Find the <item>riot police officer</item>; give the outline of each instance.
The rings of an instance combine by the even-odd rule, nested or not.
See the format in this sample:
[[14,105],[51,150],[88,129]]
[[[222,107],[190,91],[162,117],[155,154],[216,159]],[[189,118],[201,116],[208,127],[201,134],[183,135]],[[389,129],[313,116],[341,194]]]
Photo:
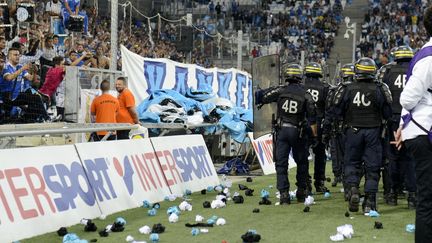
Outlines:
[[[379,77],[381,81],[387,84],[392,94],[392,108],[393,114],[387,125],[389,140],[394,141],[394,132],[398,130],[402,107],[399,101],[401,93],[405,84],[406,78],[406,72],[409,67],[410,62],[414,55],[413,50],[407,46],[400,46],[395,48],[391,52],[395,61],[381,68]],[[414,162],[404,146],[401,150],[397,150],[394,145],[386,144],[387,152],[387,156],[389,160],[390,188],[390,192],[386,197],[386,203],[390,205],[397,205],[398,192],[402,190],[402,185],[405,181],[406,190],[408,191],[408,207],[415,210],[416,202],[415,167],[414,166]]]
[[301,85],[302,77],[302,73],[301,66],[294,64],[289,64],[284,73],[287,84],[282,86],[267,89],[256,94],[256,103],[260,105],[273,102],[277,102],[277,124],[278,124],[275,148],[276,148],[275,162],[277,177],[277,188],[280,192],[280,204],[290,204],[288,172],[288,160],[290,152],[292,151],[294,160],[297,164],[297,173],[296,177],[298,190],[297,191],[297,200],[302,203],[308,194],[306,188],[307,184],[308,154],[307,144],[304,129],[305,119],[310,121],[313,133],[316,137],[315,107],[313,99],[309,92]]
[[342,88],[345,85],[351,83],[354,77],[354,65],[351,63],[345,64],[341,67],[339,75],[339,83],[337,83],[337,86],[331,86],[327,97],[326,106],[325,123],[323,126],[324,133],[323,140],[326,144],[326,140],[330,139],[330,145],[332,160],[332,171],[334,175],[334,179],[332,183],[332,187],[336,187],[338,183],[342,183],[343,179],[343,157],[344,153],[345,137],[342,130],[343,124],[343,120],[337,119],[334,114],[333,104],[334,96],[338,89]]
[[321,127],[325,114],[325,104],[327,96],[329,89],[329,85],[320,81],[323,76],[323,73],[321,65],[315,62],[311,62],[305,66],[305,87],[309,92],[312,96],[316,106],[318,135],[318,141],[313,144],[312,150],[315,156],[314,160],[314,185],[317,192],[326,192],[325,181],[326,179],[325,174],[326,158],[325,145],[322,141],[322,131]]
[[344,119],[346,128],[345,134],[346,138],[344,159],[345,167],[344,173],[346,186],[349,188],[348,194],[349,200],[349,210],[356,213],[359,209],[360,196],[359,189],[362,168],[365,172],[365,183],[364,187],[365,195],[365,199],[363,205],[363,210],[366,214],[372,210],[376,210],[376,194],[378,190],[378,185],[380,173],[382,152],[381,131],[382,121],[390,118],[392,99],[390,91],[387,86],[381,83],[375,82],[375,77],[377,70],[375,62],[369,58],[365,57],[359,59],[355,64],[355,82],[345,85],[336,93],[334,101],[336,112],[338,116]]

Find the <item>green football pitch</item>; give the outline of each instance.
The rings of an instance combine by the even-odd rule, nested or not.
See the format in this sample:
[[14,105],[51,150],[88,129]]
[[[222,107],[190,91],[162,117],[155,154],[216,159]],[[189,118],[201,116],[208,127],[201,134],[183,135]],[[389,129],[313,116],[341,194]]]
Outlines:
[[[329,236],[336,234],[336,227],[345,224],[352,224],[354,231],[353,238],[344,240],[344,242],[384,242],[388,243],[409,242],[414,242],[414,234],[405,232],[406,224],[415,224],[415,211],[407,209],[406,199],[400,199],[397,207],[384,206],[382,192],[379,193],[378,210],[381,215],[377,218],[366,217],[360,212],[350,214],[350,217],[346,217],[347,205],[343,198],[341,187],[330,187],[330,183],[326,183],[331,192],[331,197],[326,200],[322,194],[314,195],[315,203],[308,213],[303,212],[304,205],[295,201],[289,206],[273,206],[278,200],[275,196],[275,175],[252,177],[254,182],[248,182],[242,177],[230,177],[234,182],[230,192],[239,192],[245,199],[244,204],[235,204],[230,200],[225,208],[217,209],[205,209],[202,205],[204,201],[212,201],[218,193],[212,192],[202,195],[198,192],[194,193],[189,197],[194,210],[187,212],[182,212],[177,223],[169,223],[166,211],[168,207],[180,204],[182,200],[178,199],[173,202],[160,202],[161,206],[156,216],[148,216],[146,208],[137,208],[107,216],[105,220],[94,220],[100,231],[119,217],[123,217],[127,222],[124,232],[110,233],[108,237],[101,238],[97,232],[84,232],[84,225],[77,225],[67,228],[69,233],[75,233],[82,239],[90,240],[95,239],[99,242],[126,242],[126,238],[129,234],[136,240],[151,242],[148,235],[141,235],[137,229],[145,225],[152,226],[157,223],[163,224],[166,228],[165,232],[159,235],[161,242],[211,242],[219,243],[224,240],[229,243],[242,242],[241,235],[251,228],[261,235],[261,242],[274,243],[297,242],[301,243],[314,242],[331,242]],[[196,214],[202,215],[206,220],[214,215],[226,219],[226,225],[210,227],[207,234],[202,233],[196,236],[191,236],[191,228],[184,227],[186,223],[195,223]],[[45,243],[62,242],[62,238],[55,232],[47,234],[21,241],[22,242],[41,242]],[[261,188],[270,191],[270,199],[273,205],[263,206],[259,205]],[[253,197],[244,196],[244,191],[238,191],[238,183],[255,190]],[[289,174],[291,185],[295,184],[295,168]],[[383,223],[383,229],[374,229],[375,220]],[[331,163],[327,164],[327,175],[331,177]],[[256,208],[260,208],[260,213],[251,213]],[[296,189],[292,186],[291,190]]]

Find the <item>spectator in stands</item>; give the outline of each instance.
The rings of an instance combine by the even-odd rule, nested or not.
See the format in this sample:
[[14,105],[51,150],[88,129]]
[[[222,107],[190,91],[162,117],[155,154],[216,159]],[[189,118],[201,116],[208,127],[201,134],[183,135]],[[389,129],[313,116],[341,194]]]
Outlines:
[[4,60],[5,62],[6,58],[6,53],[5,55],[4,51],[6,47],[6,40],[4,36],[0,36],[0,59]]
[[64,37],[63,43],[64,51],[65,55],[69,53],[70,52],[72,47],[71,42],[71,38],[67,37],[65,39]]
[[89,35],[90,35],[88,31],[88,18],[87,14],[83,11],[80,11],[80,0],[64,0],[63,3],[62,8],[62,12],[63,24],[66,29],[67,27],[71,16],[80,16],[84,18],[84,34]]
[[10,48],[8,54],[8,62],[4,68],[2,74],[2,83],[0,91],[2,95],[2,99],[5,105],[5,113],[10,115],[14,107],[20,107],[22,110],[26,105],[27,107],[24,112],[25,117],[24,118],[26,122],[40,122],[45,120],[49,120],[49,118],[40,96],[31,86],[32,82],[36,76],[32,74],[32,64],[27,64],[23,65],[19,64],[20,53],[19,49],[14,48]]
[[227,7],[224,1],[221,6],[221,11],[223,15],[223,17],[226,17],[227,11]]
[[[100,87],[102,94],[93,100],[91,106],[91,114],[93,123],[117,123],[117,116],[120,108],[119,101],[109,93],[110,89],[110,84],[108,80],[103,80],[100,85]],[[97,141],[101,141],[107,133],[107,131],[98,131],[96,137]],[[116,140],[117,137],[115,133],[108,136],[107,140]]]
[[43,54],[41,60],[41,65],[44,65],[53,66],[52,62],[54,57],[56,56],[56,52],[54,48],[53,41],[52,37],[51,36],[47,36],[49,37],[46,37],[43,47]]
[[58,0],[52,0],[48,2],[47,1],[45,11],[51,15],[49,16],[55,16],[60,17],[62,6],[61,2]]
[[[116,89],[119,93],[118,97],[117,97],[119,101],[120,107],[119,111],[117,115],[117,123],[123,123],[138,124],[139,122],[137,113],[135,107],[135,99],[132,93],[126,86],[126,79],[122,77],[118,77],[115,84],[116,85]],[[123,130],[121,131],[117,131],[117,139],[129,139],[129,134],[130,130]]]
[[92,54],[87,54],[85,51],[80,57],[76,51],[72,50],[69,54],[69,63],[73,63],[77,62],[76,66],[81,66],[85,65],[85,58],[89,58],[91,57],[90,55]]
[[210,15],[213,15],[215,10],[215,6],[213,1],[210,1],[208,7],[209,7],[209,11]]
[[40,93],[44,95],[47,99],[51,99],[52,96],[55,92],[59,85],[63,80],[65,75],[65,61],[63,57],[58,56],[53,58],[53,61],[54,67],[50,68],[47,73],[45,79],[45,81],[43,85],[39,90]]
[[258,51],[256,46],[254,46],[252,51],[251,52],[252,57],[254,58],[258,57]]
[[104,48],[102,44],[98,44],[100,45],[96,48],[96,54],[95,59],[97,64],[97,68],[104,69],[109,69],[110,61],[105,55],[106,51],[105,53]]
[[218,1],[215,7],[215,10],[218,18],[220,16],[222,9],[222,8],[219,2]]
[[65,55],[65,51],[64,46],[60,44],[59,40],[59,36],[58,35],[54,35],[53,38],[53,47],[55,52],[55,56],[59,56],[64,57]]

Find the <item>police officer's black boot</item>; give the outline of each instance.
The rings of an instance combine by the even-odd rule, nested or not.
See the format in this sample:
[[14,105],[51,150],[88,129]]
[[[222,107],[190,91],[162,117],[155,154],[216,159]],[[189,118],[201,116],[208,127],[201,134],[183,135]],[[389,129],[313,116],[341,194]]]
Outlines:
[[416,199],[416,193],[414,192],[409,192],[408,195],[408,200],[407,198],[408,204],[409,209],[416,209],[417,200]]
[[305,200],[309,193],[307,189],[303,188],[298,188],[296,192],[296,197],[298,202],[302,203],[306,201]]
[[312,192],[312,179],[310,175],[308,175],[307,180],[307,190],[308,192]]
[[349,205],[349,211],[352,212],[358,212],[359,210],[360,195],[358,187],[352,186],[348,193],[349,201],[348,199]]
[[291,203],[290,198],[289,191],[285,190],[287,191],[280,191],[280,205],[289,205]]
[[344,187],[344,199],[345,201],[349,201],[350,197],[350,192],[349,194],[350,190],[348,188]]
[[338,183],[342,182],[342,180],[341,176],[335,176],[333,181],[331,185],[332,187],[336,187]]
[[324,180],[315,180],[314,185],[317,193],[324,193],[328,191],[328,190],[325,186]]
[[396,206],[397,204],[398,195],[397,194],[392,188],[389,193],[385,195],[386,199],[386,204],[392,206]]
[[376,202],[376,193],[367,193],[366,192],[365,197],[362,207],[363,205],[363,211],[364,213],[368,213],[372,210],[377,211]]

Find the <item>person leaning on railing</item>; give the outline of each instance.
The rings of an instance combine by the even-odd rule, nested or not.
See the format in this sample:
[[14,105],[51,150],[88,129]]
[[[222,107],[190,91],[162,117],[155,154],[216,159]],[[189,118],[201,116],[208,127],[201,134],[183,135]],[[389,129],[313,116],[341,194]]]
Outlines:
[[[117,115],[117,123],[122,123],[139,124],[138,115],[135,108],[135,99],[132,93],[126,86],[126,80],[122,77],[118,77],[115,84],[117,90],[119,94],[117,98],[118,98],[120,106],[119,111]],[[130,130],[118,130],[117,133],[117,139],[129,139],[129,134]]]

